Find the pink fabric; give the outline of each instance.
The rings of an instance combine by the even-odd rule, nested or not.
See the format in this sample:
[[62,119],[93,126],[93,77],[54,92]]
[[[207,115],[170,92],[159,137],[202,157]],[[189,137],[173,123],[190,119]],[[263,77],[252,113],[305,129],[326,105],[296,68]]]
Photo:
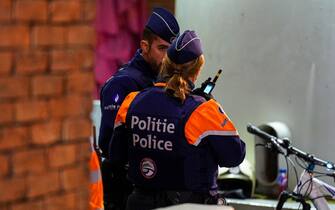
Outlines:
[[97,87],[95,99],[99,97],[99,91],[104,82],[116,72],[119,67],[127,62],[133,55],[138,47],[142,31],[147,20],[146,7],[146,0],[97,0],[97,11],[95,25],[97,35],[97,39],[95,59],[95,67],[94,69]]

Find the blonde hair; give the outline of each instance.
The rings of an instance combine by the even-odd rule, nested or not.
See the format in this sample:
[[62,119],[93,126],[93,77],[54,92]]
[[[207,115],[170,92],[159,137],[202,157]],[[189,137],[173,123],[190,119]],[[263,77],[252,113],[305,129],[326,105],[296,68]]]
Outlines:
[[183,102],[186,98],[190,91],[187,80],[188,80],[198,74],[198,73],[205,63],[205,59],[203,55],[201,55],[197,58],[193,60],[183,64],[175,64],[167,55],[163,58],[160,74],[160,78],[165,79],[167,84],[165,88],[168,92],[171,92],[173,96],[179,98]]

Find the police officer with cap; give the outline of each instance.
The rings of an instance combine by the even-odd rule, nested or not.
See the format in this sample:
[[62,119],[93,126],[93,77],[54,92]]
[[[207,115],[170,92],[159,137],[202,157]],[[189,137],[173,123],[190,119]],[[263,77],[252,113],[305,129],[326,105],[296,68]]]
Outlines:
[[[113,133],[114,122],[116,114],[125,97],[131,92],[141,90],[148,87],[153,86],[155,80],[158,74],[161,62],[166,53],[167,48],[169,47],[172,41],[179,33],[179,26],[174,16],[168,11],[162,8],[155,8],[149,18],[142,35],[142,39],[140,42],[140,49],[138,49],[133,58],[105,83],[100,92],[101,108],[102,115],[99,138],[99,146],[102,151],[102,156],[106,158],[108,153],[108,146]],[[102,164],[102,175],[104,186],[104,199],[106,203],[105,209],[124,209],[124,205],[129,191],[131,191],[131,187],[125,177],[126,171],[124,167],[116,168],[110,165],[107,159]]]
[[217,184],[218,166],[225,167],[233,167],[239,165],[245,157],[245,144],[240,138],[234,125],[217,101],[213,99],[206,100],[201,96],[193,95],[191,91],[205,61],[200,40],[194,31],[187,30],[172,43],[163,61],[158,83],[154,86],[138,92],[133,92],[128,95],[122,104],[117,114],[115,122],[114,133],[110,146],[110,161],[115,165],[122,165],[129,162],[128,177],[135,187],[127,202],[127,210],[147,210],[182,203],[218,204],[219,199]]

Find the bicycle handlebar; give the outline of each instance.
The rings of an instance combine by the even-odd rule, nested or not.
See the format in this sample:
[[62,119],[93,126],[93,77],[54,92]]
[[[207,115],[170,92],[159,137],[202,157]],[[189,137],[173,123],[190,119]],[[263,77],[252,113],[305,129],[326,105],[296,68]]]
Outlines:
[[289,154],[293,154],[303,159],[308,162],[325,167],[328,169],[335,170],[335,164],[329,161],[326,161],[316,157],[315,156],[305,152],[293,146],[291,146],[291,143],[287,140],[278,138],[267,133],[261,130],[257,127],[253,125],[249,124],[248,126],[247,124],[247,130],[248,132],[260,137],[267,141],[271,142],[276,148],[278,152],[284,154],[282,148],[286,149],[288,155]]
[[247,130],[248,132],[256,135],[266,140],[271,142],[275,147],[275,148],[279,153],[284,154],[285,154],[281,147],[281,145],[277,139],[277,138],[261,130],[257,127],[250,124],[248,125],[247,126]]

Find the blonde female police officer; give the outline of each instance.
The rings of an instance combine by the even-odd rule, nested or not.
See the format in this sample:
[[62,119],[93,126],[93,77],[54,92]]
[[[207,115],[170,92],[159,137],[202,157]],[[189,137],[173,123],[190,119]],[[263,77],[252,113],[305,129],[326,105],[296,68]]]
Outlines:
[[122,104],[117,114],[115,122],[114,133],[110,146],[110,161],[115,165],[122,165],[129,160],[128,178],[135,186],[133,193],[128,197],[127,210],[151,209],[181,203],[203,203],[213,204],[217,203],[217,186],[216,181],[218,169],[218,165],[222,167],[233,167],[239,165],[245,157],[245,143],[239,138],[236,128],[218,103],[211,98],[208,102],[201,96],[192,95],[191,90],[195,81],[203,66],[204,58],[200,41],[194,31],[186,31],[177,38],[168,49],[167,54],[163,61],[160,76],[162,81],[140,92],[133,92],[128,95]]

